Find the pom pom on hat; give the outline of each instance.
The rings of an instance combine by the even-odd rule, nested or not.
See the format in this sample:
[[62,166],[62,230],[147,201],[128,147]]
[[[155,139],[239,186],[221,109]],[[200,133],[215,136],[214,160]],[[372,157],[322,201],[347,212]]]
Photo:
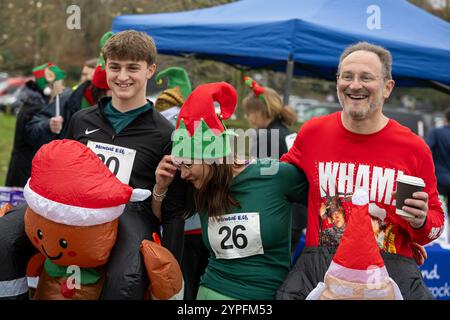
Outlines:
[[92,84],[96,87],[104,90],[108,90],[110,89],[108,83],[107,84],[107,79],[106,70],[100,65],[98,65],[95,69],[93,75]]

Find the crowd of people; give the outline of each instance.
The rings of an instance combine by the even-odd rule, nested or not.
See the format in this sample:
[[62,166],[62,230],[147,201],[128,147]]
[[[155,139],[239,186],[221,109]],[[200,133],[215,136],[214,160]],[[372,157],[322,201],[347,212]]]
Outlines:
[[[100,42],[101,53],[95,64],[91,60],[86,62],[80,84],[74,88],[64,88],[65,72],[51,63],[34,68],[35,80],[28,83],[22,94],[22,107],[17,118],[16,134],[6,186],[26,187],[32,173],[32,159],[41,146],[57,139],[75,140],[89,147],[121,182],[135,189],[152,190],[152,196],[145,200],[128,203],[119,218],[116,240],[105,268],[105,277],[100,299],[144,299],[150,283],[139,248],[143,240],[154,240],[153,235],[158,233],[162,245],[170,251],[184,276],[184,300],[243,300],[306,299],[323,280],[344,236],[354,242],[346,229],[354,208],[352,197],[358,188],[365,190],[370,200],[368,209],[374,233],[369,239],[379,251],[390,277],[395,281],[404,299],[432,299],[418,268],[426,255],[422,246],[438,238],[443,229],[444,215],[438,193],[449,196],[450,156],[450,134],[449,125],[431,132],[426,142],[402,125],[383,114],[383,105],[396,85],[391,75],[392,57],[387,49],[364,42],[348,46],[339,59],[336,88],[342,111],[310,120],[303,125],[297,135],[289,127],[297,121],[296,113],[283,103],[277,92],[247,77],[243,80],[248,86],[248,95],[243,99],[242,108],[250,125],[257,132],[249,158],[238,157],[233,145],[234,131],[227,128],[224,123],[234,112],[239,100],[235,88],[226,82],[208,83],[192,88],[187,72],[183,68],[171,67],[156,74],[156,47],[152,38],[145,33],[129,30],[104,35]],[[0,298],[29,299],[25,270],[36,249],[23,230],[27,204],[12,209],[0,218],[0,249],[7,259],[0,264]],[[407,199],[403,209],[410,217],[395,214],[396,179],[403,174],[419,177],[425,181],[425,188]],[[154,103],[146,98],[147,82],[154,76],[159,80],[167,78],[168,86]],[[292,253],[304,229],[306,232],[306,244],[299,258],[292,262]],[[349,256],[350,261],[370,253],[362,251]],[[264,168],[274,166],[278,169],[270,174],[264,173]],[[56,265],[59,259],[46,255]]]

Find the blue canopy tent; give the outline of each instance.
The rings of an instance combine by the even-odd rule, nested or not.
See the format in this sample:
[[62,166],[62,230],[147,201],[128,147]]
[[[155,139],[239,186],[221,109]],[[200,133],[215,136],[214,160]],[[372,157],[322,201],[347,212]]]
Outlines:
[[159,53],[173,55],[183,55],[194,54],[200,58],[206,58],[251,68],[267,68],[302,75],[317,77],[331,80],[335,79],[339,57],[345,47],[359,41],[367,41],[381,45],[390,50],[393,56],[393,75],[398,85],[423,87],[429,86],[450,92],[450,24],[403,0],[244,0],[206,9],[170,13],[129,15],[119,16],[114,19],[112,28],[114,32],[129,29],[141,30],[151,35],[155,40]]

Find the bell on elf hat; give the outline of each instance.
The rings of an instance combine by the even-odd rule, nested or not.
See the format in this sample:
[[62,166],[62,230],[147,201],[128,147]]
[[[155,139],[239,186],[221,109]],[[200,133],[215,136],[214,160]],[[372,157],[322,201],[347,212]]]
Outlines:
[[374,237],[369,212],[369,198],[367,192],[361,189],[357,189],[353,195],[352,200],[353,205],[347,226],[338,248],[328,269],[325,275],[324,282],[320,282],[314,290],[312,290],[306,299],[309,300],[403,300],[402,295],[397,285],[389,276]]
[[57,223],[73,226],[93,226],[112,221],[120,216],[129,201],[143,201],[151,195],[150,190],[134,189],[118,180],[102,162],[94,152],[84,145],[74,140],[56,140],[41,147],[33,158],[31,176],[24,189],[24,196],[29,207],[37,214],[47,219]]
[[[172,156],[179,159],[198,160],[213,160],[222,159],[231,155],[232,149],[231,150],[230,137],[237,135],[231,130],[227,129],[222,121],[230,118],[234,111],[237,103],[237,93],[233,86],[225,82],[203,84],[199,86],[191,93],[182,107],[179,115],[175,131],[172,137],[173,144],[172,151]],[[214,102],[220,103],[220,115],[216,114]]]

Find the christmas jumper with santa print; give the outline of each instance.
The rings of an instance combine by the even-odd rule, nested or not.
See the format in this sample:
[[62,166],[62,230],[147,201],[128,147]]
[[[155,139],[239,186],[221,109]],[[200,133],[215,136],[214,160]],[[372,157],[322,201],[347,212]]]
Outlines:
[[[350,210],[350,197],[357,187],[361,187],[369,192],[369,201],[387,212],[384,221],[377,221],[378,227],[373,229],[379,239],[379,232],[384,234],[381,251],[412,257],[411,242],[425,244],[437,238],[443,230],[444,217],[436,188],[436,181],[431,153],[424,141],[405,127],[391,119],[384,128],[375,133],[364,135],[353,133],[344,128],[341,118],[341,111],[325,116],[312,119],[303,125],[290,151],[280,160],[291,163],[304,170],[309,182],[307,231],[306,236],[306,246],[319,246],[336,247],[344,231]],[[395,200],[391,194],[396,188],[396,179],[399,174],[411,175],[422,178],[426,185],[424,190],[429,196],[428,206],[429,210],[425,223],[420,229],[415,229],[405,220],[395,213]]]

